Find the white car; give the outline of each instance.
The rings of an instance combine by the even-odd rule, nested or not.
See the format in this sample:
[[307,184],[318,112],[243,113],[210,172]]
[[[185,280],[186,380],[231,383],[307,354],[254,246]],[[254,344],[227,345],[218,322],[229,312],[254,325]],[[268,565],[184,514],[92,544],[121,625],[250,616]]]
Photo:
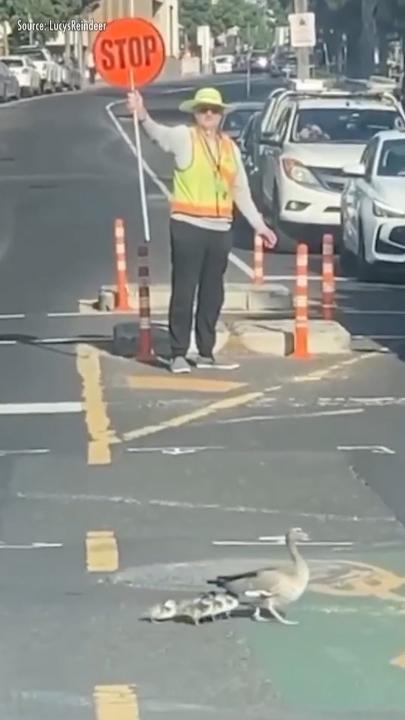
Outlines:
[[261,142],[264,147],[261,161],[262,183],[262,200],[264,209],[276,223],[280,222],[321,227],[338,228],[341,222],[341,196],[345,183],[342,167],[358,162],[367,143],[377,132],[388,129],[405,127],[405,115],[401,107],[394,97],[381,93],[364,92],[351,94],[343,91],[299,91],[278,92],[275,101],[269,99],[270,116],[263,114]]
[[10,100],[16,100],[20,98],[20,89],[16,78],[10,71],[6,64],[2,63],[0,57],[0,102],[6,102]]
[[41,81],[39,73],[28,56],[9,55],[1,58],[1,62],[5,64],[16,78],[21,91],[21,95],[25,97],[31,97],[40,94],[41,88]]
[[364,151],[359,164],[348,166],[344,170],[349,179],[342,195],[342,229],[341,260],[344,271],[350,272],[354,270],[359,279],[367,281],[378,278],[379,271],[386,268],[391,268],[405,272],[405,131],[395,131],[378,133],[369,143]]
[[16,55],[24,56],[28,56],[31,60],[40,74],[41,82],[41,92],[46,93],[63,90],[63,71],[53,59],[48,49],[35,45],[26,45],[18,47]]
[[224,73],[230,73],[233,71],[234,63],[234,57],[231,55],[218,55],[213,58],[213,68],[215,74]]

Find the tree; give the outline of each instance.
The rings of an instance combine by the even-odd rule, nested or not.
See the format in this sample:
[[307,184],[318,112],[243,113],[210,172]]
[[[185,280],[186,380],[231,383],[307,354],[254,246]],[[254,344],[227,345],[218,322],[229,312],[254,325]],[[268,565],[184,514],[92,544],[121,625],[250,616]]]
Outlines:
[[188,39],[195,43],[196,37],[196,30],[199,25],[209,25],[211,17],[211,0],[180,0],[179,16],[180,24],[183,26]]
[[[377,0],[375,11],[375,20],[380,33],[385,38],[389,35],[394,33],[402,40],[403,54],[403,65],[405,68],[405,0]],[[405,75],[404,73],[402,93],[405,93]]]

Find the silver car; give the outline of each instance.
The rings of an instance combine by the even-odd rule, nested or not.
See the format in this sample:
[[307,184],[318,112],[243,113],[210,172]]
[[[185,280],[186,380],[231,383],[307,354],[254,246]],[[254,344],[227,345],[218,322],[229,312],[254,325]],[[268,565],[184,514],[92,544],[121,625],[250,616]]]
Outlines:
[[14,100],[19,99],[21,94],[20,87],[18,81],[16,77],[4,63],[0,61],[0,102],[6,102],[10,100]]
[[359,164],[345,167],[344,171],[348,180],[342,195],[342,233],[341,262],[344,270],[350,274],[354,273],[363,281],[377,279],[383,269],[393,269],[405,273],[405,130],[393,130],[379,133],[371,139],[363,153]]

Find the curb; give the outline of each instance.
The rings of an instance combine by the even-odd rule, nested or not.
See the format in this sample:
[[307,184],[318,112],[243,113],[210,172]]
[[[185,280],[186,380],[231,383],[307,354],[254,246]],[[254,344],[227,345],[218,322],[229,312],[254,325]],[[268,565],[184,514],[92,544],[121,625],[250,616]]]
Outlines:
[[[294,320],[289,320],[242,321],[226,324],[222,322],[218,323],[217,330],[216,344],[214,350],[215,354],[223,352],[234,355],[243,351],[248,354],[259,355],[271,357],[288,357],[294,352]],[[346,355],[351,354],[351,334],[336,321],[310,320],[309,325],[309,353],[315,357],[327,355]],[[139,326],[137,322],[126,322],[114,325],[114,355],[132,358],[139,339]],[[166,356],[169,352],[168,335],[168,326],[166,321],[152,325],[153,346],[156,355]],[[191,355],[197,354],[194,335],[188,351]]]
[[[273,355],[281,357],[290,355],[294,350],[294,330],[295,322],[291,319],[284,320],[270,320],[235,322],[232,327],[232,334],[237,336],[243,347],[256,354]],[[308,348],[309,354],[314,356],[351,354],[351,335],[339,322],[313,319],[308,321],[308,335],[309,341]]]

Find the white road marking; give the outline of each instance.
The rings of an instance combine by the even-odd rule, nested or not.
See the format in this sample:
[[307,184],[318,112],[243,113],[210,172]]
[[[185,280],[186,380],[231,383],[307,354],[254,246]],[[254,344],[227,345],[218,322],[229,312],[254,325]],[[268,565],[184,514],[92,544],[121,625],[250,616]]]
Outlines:
[[[136,159],[138,158],[137,150],[131,139],[124,130],[111,109],[123,101],[115,101],[108,104],[105,109],[110,119],[120,135]],[[171,195],[165,184],[161,181],[143,157],[142,161],[144,169],[151,179],[167,199],[170,200]],[[247,274],[249,278],[253,278],[253,269],[237,256],[230,252],[229,259],[238,269]]]
[[[267,275],[263,277],[265,281],[296,281],[296,275]],[[318,275],[308,275],[308,282],[319,282],[322,280],[322,276]],[[341,283],[346,283],[350,281],[348,278],[342,277],[336,277],[334,282]]]
[[245,417],[221,420],[217,420],[215,424],[237,424],[249,422],[274,420],[285,419],[316,418],[332,416],[351,415],[364,413],[364,408],[353,408],[351,409],[345,409],[333,411],[324,411],[304,413],[296,413],[272,415],[257,416]]
[[33,455],[44,455],[50,453],[50,449],[40,448],[33,449],[9,450],[0,450],[0,457],[11,456],[28,455],[32,456]]
[[62,543],[35,542],[30,544],[7,544],[0,541],[0,550],[24,550],[52,548],[59,548],[64,547]]
[[318,403],[322,406],[333,405],[350,403],[357,405],[363,405],[367,407],[378,407],[397,406],[401,406],[405,404],[405,397],[385,397],[349,397],[348,398],[342,397],[331,398],[327,397],[318,397]]
[[211,450],[222,450],[226,448],[218,446],[197,446],[195,447],[175,447],[135,448],[126,448],[126,452],[131,453],[150,453],[157,452],[166,455],[176,456],[189,454],[193,454],[200,451]]
[[15,314],[1,314],[0,316],[0,320],[23,319],[27,316],[24,314],[17,313]]
[[28,338],[26,341],[22,335],[22,339],[8,340],[0,339],[0,345],[9,346],[14,346],[18,344],[33,345],[48,345],[69,344],[98,342],[102,341],[105,342],[110,339],[104,336],[86,335],[79,335],[75,336],[56,337],[42,338]]
[[378,340],[388,341],[387,340],[401,341],[405,341],[405,335],[394,335],[374,334],[367,335],[353,335],[352,338],[354,340],[363,340],[367,341]]
[[[280,538],[270,540],[262,539],[255,541],[229,540],[224,540],[212,541],[212,545],[217,546],[274,546],[285,545],[285,540],[284,536],[280,536]],[[326,547],[342,546],[343,547],[352,547],[355,543],[347,541],[309,541],[304,543],[296,543],[303,546]]]
[[44,414],[49,415],[60,414],[79,413],[83,412],[83,404],[80,402],[60,402],[34,403],[10,403],[0,404],[0,415],[33,415]]
[[387,316],[405,316],[405,310],[378,309],[354,309],[346,308],[342,306],[338,306],[338,309],[348,315],[372,315],[380,316],[378,315]]
[[369,451],[374,454],[378,454],[395,455],[396,453],[395,451],[385,446],[371,445],[366,445],[362,446],[361,445],[357,446],[338,446],[337,449],[341,451]]
[[368,516],[364,517],[310,512],[304,512],[297,510],[291,510],[246,506],[225,506],[215,503],[194,503],[183,501],[177,501],[165,499],[155,499],[143,500],[130,496],[117,496],[86,494],[75,494],[32,492],[28,493],[17,491],[15,495],[18,499],[32,501],[44,501],[65,503],[70,502],[91,502],[132,505],[143,507],[151,505],[169,509],[181,509],[193,511],[207,510],[227,513],[246,514],[262,514],[272,516],[290,516],[303,518],[318,519],[322,521],[334,520],[343,522],[360,523],[398,523],[395,516]]
[[245,406],[251,408],[274,408],[275,405],[284,405],[295,408],[307,408],[311,407],[330,408],[342,408],[347,409],[354,406],[356,407],[363,406],[367,408],[400,407],[405,406],[405,397],[329,397],[320,397],[308,400],[291,397],[281,400],[275,396],[271,396],[257,399]]

